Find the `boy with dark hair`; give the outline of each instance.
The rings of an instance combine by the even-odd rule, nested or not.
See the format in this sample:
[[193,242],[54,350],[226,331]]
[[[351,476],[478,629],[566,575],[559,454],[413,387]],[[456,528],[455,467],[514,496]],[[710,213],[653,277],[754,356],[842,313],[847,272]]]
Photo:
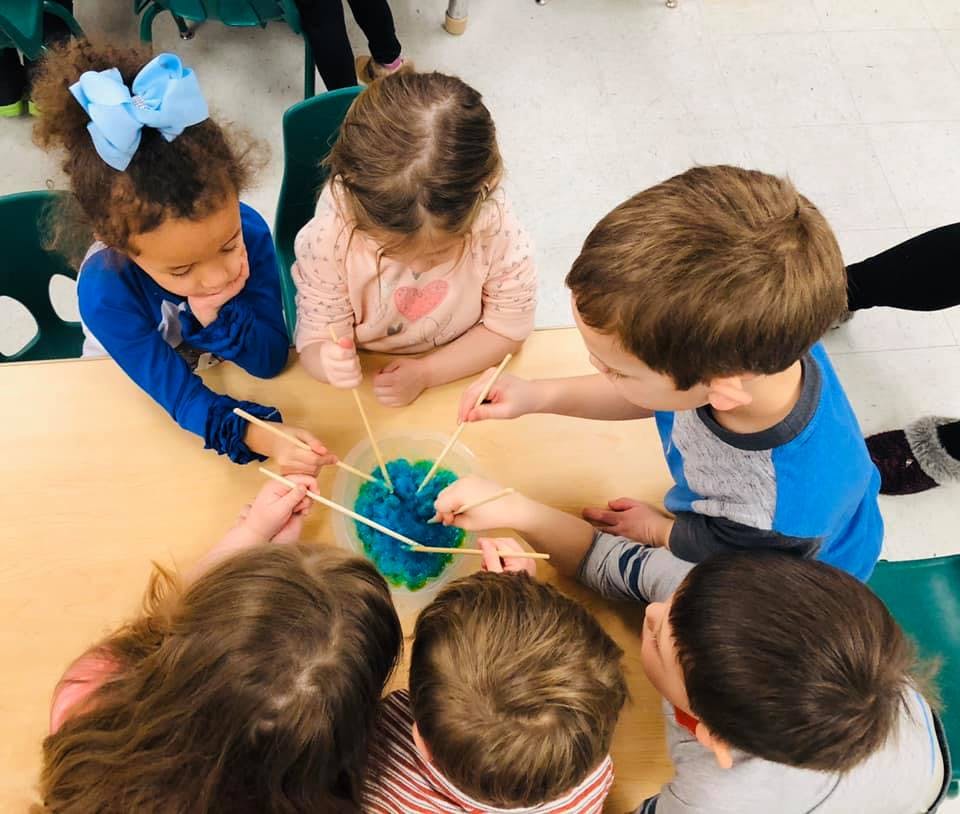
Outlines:
[[879,476],[868,455],[858,423],[819,340],[846,308],[846,275],[837,242],[823,215],[785,179],[730,166],[697,167],[633,196],[604,217],[590,233],[568,277],[576,323],[599,375],[529,382],[507,375],[500,377],[483,406],[472,408],[485,377],[464,392],[460,420],[514,417],[539,412],[609,420],[655,417],[674,484],[664,499],[672,518],[644,503],[620,497],[603,509],[586,509],[584,516],[602,530],[670,549],[677,557],[694,563],[720,551],[765,548],[787,550],[834,564],[865,581],[881,552],[882,524],[877,503]]

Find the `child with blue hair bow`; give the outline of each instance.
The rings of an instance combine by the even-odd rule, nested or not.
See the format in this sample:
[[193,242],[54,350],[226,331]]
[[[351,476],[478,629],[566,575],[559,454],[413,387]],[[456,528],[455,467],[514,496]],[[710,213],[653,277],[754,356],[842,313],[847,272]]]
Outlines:
[[265,420],[282,421],[276,408],[234,399],[208,389],[195,370],[221,360],[230,360],[256,377],[267,378],[280,374],[288,359],[289,343],[283,320],[277,262],[270,232],[261,215],[238,199],[251,175],[250,149],[238,146],[210,116],[195,73],[172,54],[162,54],[148,61],[138,52],[76,42],[51,51],[33,92],[43,114],[35,129],[42,147],[65,149],[64,167],[84,220],[96,237],[80,267],[78,298],[85,334],[84,355],[108,355],[182,427],[202,437],[206,446],[240,464],[272,456],[283,471],[313,475],[335,459],[317,437],[294,426],[285,429],[311,447],[310,453],[237,417],[232,410],[238,406]]

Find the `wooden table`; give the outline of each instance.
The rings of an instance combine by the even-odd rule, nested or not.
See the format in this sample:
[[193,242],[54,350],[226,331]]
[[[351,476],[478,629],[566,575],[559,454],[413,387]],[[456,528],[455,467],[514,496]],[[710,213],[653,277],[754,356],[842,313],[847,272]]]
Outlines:
[[[255,466],[239,467],[203,448],[200,439],[181,430],[109,360],[73,360],[0,366],[0,448],[5,458],[0,477],[0,650],[4,667],[0,706],[0,811],[21,811],[33,800],[51,690],[70,659],[137,610],[152,562],[191,564],[232,524],[239,509],[264,481]],[[624,494],[659,501],[669,483],[653,422],[590,422],[551,416],[530,416],[511,422],[489,422],[469,427],[462,441],[476,453],[484,473],[539,500],[573,512]],[[643,676],[639,655],[639,609],[605,602],[541,563],[539,574],[585,602],[625,650],[632,701],[623,714],[613,749],[618,779],[606,810],[623,814],[658,789],[670,774],[658,698]],[[310,429],[343,456],[365,435],[351,395],[313,381],[293,362],[282,375],[270,381],[251,378],[233,365],[223,364],[203,374],[212,389],[280,407],[287,421]],[[367,389],[363,395],[375,431],[381,434],[415,429],[452,432],[463,382],[427,392],[412,406],[401,410],[380,407]],[[575,375],[590,371],[584,350],[574,330],[536,332],[511,365],[511,372],[528,377]],[[331,541],[329,513],[316,507],[305,530],[305,540]],[[334,475],[332,466],[321,474],[321,493],[328,493]],[[367,356],[364,369],[375,370],[380,360]]]

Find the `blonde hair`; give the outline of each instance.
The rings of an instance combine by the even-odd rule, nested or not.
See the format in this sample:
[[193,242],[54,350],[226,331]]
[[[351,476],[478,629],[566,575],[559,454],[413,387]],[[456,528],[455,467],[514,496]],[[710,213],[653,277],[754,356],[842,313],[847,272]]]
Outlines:
[[231,557],[184,590],[172,576],[158,567],[145,594],[143,615],[102,642],[96,650],[118,664],[118,672],[95,692],[86,704],[45,740],[41,787],[45,810],[60,812],[292,812],[350,810],[365,759],[367,738],[382,689],[397,660],[403,637],[386,583],[369,562],[340,551],[300,545],[264,545]]
[[466,235],[503,171],[494,123],[479,93],[458,78],[435,72],[424,73],[402,70],[372,83],[352,104],[341,127],[339,136],[323,163],[336,190],[341,194],[358,229],[369,234],[390,233],[398,238],[387,250],[399,248],[426,229],[458,236]]
[[731,166],[696,167],[636,195],[616,207],[593,228],[566,279],[581,317],[588,326],[615,337],[624,348],[657,372],[670,375],[682,391],[715,377],[747,373],[772,374],[784,370],[803,356],[842,315],[846,307],[846,273],[836,238],[821,212],[785,178]]
[[479,573],[452,583],[421,614],[416,624],[409,681],[413,717],[436,767],[461,790],[486,804],[501,807],[526,807],[553,800],[583,781],[608,753],[613,732],[627,693],[621,662],[623,653],[586,609],[552,587],[523,575]]

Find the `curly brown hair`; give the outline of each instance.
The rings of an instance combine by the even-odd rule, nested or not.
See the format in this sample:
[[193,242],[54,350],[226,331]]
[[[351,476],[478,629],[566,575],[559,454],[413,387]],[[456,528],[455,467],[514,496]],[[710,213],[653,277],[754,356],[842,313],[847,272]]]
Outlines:
[[77,204],[66,215],[67,225],[52,237],[56,247],[75,260],[78,235],[92,233],[110,247],[129,252],[133,236],[156,229],[167,218],[201,219],[215,210],[232,194],[239,194],[249,183],[260,161],[260,146],[242,134],[228,133],[211,118],[185,129],[174,141],[168,143],[158,130],[144,127],[140,145],[126,171],[116,171],[98,156],[87,128],[90,119],[68,89],[85,72],[117,68],[128,87],[152,55],[148,51],[94,44],[85,40],[75,40],[50,49],[33,84],[33,98],[42,113],[34,128],[34,141],[45,150],[63,148],[65,155],[61,167],[68,177]]
[[45,743],[40,789],[45,812],[95,812],[275,814],[354,811],[377,704],[402,648],[402,632],[386,583],[370,562],[339,550],[302,544],[262,545],[229,558],[186,588],[159,568],[146,592],[143,615],[98,645],[94,652],[117,664],[117,670]]
[[398,71],[372,83],[352,104],[343,122],[339,136],[323,164],[329,172],[329,178],[343,194],[358,228],[365,232],[389,232],[401,237],[389,248],[396,248],[427,226],[458,237],[467,233],[503,171],[494,123],[480,93],[456,77],[436,72],[418,73],[411,70]]

